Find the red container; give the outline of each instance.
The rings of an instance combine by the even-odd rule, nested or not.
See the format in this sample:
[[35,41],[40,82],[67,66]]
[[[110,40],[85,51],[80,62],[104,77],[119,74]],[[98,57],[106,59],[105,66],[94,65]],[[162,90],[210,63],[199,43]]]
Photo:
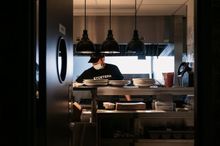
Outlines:
[[164,78],[164,83],[165,87],[172,87],[173,85],[174,72],[169,72],[165,73],[162,73]]

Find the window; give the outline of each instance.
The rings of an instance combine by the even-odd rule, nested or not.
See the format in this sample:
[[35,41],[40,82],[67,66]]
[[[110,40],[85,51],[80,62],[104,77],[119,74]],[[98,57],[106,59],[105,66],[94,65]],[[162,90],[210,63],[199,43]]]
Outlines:
[[[108,63],[114,64],[118,66],[122,74],[149,74],[151,79],[152,77],[157,80],[163,84],[164,83],[162,73],[165,72],[174,72],[174,57],[172,56],[164,56],[154,57],[146,56],[146,59],[138,59],[137,56],[106,56],[105,58],[105,62]],[[74,76],[73,80],[74,80],[85,70],[90,67],[92,66],[90,65],[92,64],[88,63],[89,57],[87,56],[74,56],[74,62],[76,62],[74,65]]]

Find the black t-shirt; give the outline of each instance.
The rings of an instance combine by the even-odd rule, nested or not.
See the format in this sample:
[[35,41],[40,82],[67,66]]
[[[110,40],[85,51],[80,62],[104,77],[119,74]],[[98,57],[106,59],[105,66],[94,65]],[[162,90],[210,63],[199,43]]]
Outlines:
[[102,79],[117,80],[121,80],[123,79],[123,75],[121,73],[119,69],[116,65],[110,64],[108,64],[106,63],[103,69],[96,70],[94,67],[92,67],[84,71],[76,80],[78,82],[82,83],[83,81],[83,79],[92,79],[97,80]]

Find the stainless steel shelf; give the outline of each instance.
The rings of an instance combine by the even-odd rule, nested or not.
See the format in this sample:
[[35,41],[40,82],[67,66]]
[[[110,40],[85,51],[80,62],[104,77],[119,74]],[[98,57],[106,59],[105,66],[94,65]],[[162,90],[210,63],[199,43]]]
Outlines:
[[127,114],[134,114],[138,117],[147,118],[160,118],[164,117],[169,118],[192,118],[194,117],[194,113],[193,111],[181,112],[170,111],[166,111],[160,110],[162,111],[156,110],[103,110],[99,109],[98,111],[97,109],[97,114]]
[[179,142],[184,143],[184,142],[188,143],[192,143],[195,141],[192,139],[136,139],[137,142],[150,142],[148,143],[157,142],[162,142],[162,143],[166,142],[170,142],[175,143],[176,142],[181,143]]
[[[87,90],[91,92],[93,104],[92,105],[92,122],[96,123],[97,133],[97,144],[100,146],[103,142],[108,144],[116,140],[101,138],[101,134],[100,132],[102,119],[106,117],[115,117],[120,116],[121,118],[124,114],[127,118],[134,118],[134,128],[140,129],[140,127],[144,125],[141,124],[148,124],[150,119],[157,121],[162,119],[167,120],[184,119],[187,125],[194,126],[194,111],[180,112],[171,111],[141,110],[130,110],[132,111],[124,110],[104,110],[96,109],[96,101],[98,96],[113,95],[194,95],[194,87],[177,87],[167,88],[163,87],[153,88],[139,88],[135,86],[131,86],[117,87],[109,86],[87,87],[83,87],[85,86],[77,88],[73,88],[73,90]],[[118,141],[132,143],[136,146],[143,146],[148,145],[157,146],[161,145],[168,146],[194,146],[194,140],[192,139],[145,139],[132,138],[128,139],[121,139]]]
[[148,145],[155,146],[159,146],[163,145],[164,146],[194,146],[194,140],[192,139],[138,139],[135,144],[135,146],[144,146]]
[[130,86],[118,87],[106,86],[104,87],[97,87],[97,95],[165,95],[169,94],[170,95],[194,95],[194,88],[192,87],[176,87],[166,88],[162,87],[154,88],[139,88],[135,86]]

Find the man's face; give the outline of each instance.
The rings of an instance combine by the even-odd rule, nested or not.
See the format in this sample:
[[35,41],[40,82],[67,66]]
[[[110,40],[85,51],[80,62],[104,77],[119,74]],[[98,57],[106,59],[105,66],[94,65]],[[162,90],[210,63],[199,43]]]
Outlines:
[[105,57],[101,58],[95,63],[93,63],[93,67],[97,70],[104,68],[104,58]]
[[105,60],[104,56],[103,58],[101,58],[95,63],[93,63],[93,66],[99,64],[104,65],[105,61]]

